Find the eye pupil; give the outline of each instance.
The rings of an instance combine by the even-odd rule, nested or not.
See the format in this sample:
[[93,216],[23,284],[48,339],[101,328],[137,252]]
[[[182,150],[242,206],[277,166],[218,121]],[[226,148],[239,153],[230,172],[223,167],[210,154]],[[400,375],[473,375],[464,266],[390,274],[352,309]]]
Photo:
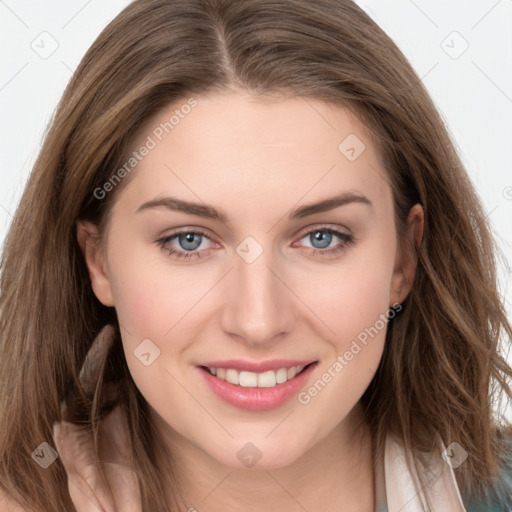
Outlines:
[[[329,233],[325,231],[320,231],[320,230],[315,232],[313,236],[312,243],[315,248],[324,248],[329,246],[331,242],[332,238],[332,234]],[[316,246],[315,244],[316,242],[320,242],[320,246]]]

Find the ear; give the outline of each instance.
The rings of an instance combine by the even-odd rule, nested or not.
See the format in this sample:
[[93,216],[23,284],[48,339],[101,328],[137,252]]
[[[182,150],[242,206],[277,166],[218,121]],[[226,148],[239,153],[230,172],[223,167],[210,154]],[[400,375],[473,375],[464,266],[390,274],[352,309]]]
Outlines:
[[93,291],[100,302],[106,306],[114,306],[114,302],[104,256],[104,247],[96,225],[87,221],[77,221],[77,240],[84,258],[89,274]]
[[395,260],[395,266],[392,277],[391,283],[390,306],[403,303],[411,289],[415,274],[417,264],[418,254],[423,237],[424,219],[424,212],[421,204],[416,204],[410,210],[406,224],[406,233],[403,241],[398,244],[397,256]]

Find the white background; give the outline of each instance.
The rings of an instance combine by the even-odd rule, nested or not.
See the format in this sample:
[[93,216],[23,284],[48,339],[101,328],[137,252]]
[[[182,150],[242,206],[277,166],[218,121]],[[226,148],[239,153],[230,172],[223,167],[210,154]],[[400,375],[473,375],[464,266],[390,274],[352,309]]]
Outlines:
[[[512,0],[357,0],[358,4],[387,32],[408,58],[434,99],[454,139],[468,171],[482,198],[497,239],[507,261],[512,261],[511,227],[512,211]],[[0,137],[0,240],[2,244],[29,173],[37,155],[48,122],[71,75],[84,53],[108,22],[130,2],[123,0],[48,0],[41,2],[22,0],[0,0],[0,106],[2,119]],[[512,314],[511,272],[503,263],[500,269],[501,290],[510,318]],[[52,45],[59,47],[49,56],[39,54],[52,50]],[[467,49],[458,57],[467,44]]]

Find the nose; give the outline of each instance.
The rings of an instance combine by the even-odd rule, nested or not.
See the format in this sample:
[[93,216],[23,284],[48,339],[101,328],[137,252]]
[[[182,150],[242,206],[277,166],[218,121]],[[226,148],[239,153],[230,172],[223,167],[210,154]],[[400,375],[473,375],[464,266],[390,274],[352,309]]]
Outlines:
[[286,275],[280,268],[272,264],[270,251],[265,251],[254,261],[250,263],[235,255],[234,267],[227,277],[224,284],[225,297],[221,323],[225,332],[252,346],[272,344],[278,337],[291,331],[293,320],[293,306],[294,294],[286,287]]

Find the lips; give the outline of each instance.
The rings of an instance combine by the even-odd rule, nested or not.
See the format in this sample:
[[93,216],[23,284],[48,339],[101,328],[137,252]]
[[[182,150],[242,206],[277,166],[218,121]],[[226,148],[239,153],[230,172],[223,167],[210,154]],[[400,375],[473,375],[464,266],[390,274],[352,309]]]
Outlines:
[[197,367],[210,389],[218,396],[226,402],[238,408],[254,411],[262,411],[276,408],[282,405],[299,392],[305,384],[319,361],[276,360],[264,362],[250,362],[238,360],[229,361],[212,361]]
[[271,370],[276,371],[282,368],[286,368],[287,369],[300,366],[304,367],[315,361],[314,359],[306,360],[277,359],[273,360],[256,362],[258,361],[247,361],[239,359],[233,359],[231,360],[213,361],[201,363],[201,366],[208,367],[230,369],[235,369],[239,371],[248,371],[250,372],[259,373]]

